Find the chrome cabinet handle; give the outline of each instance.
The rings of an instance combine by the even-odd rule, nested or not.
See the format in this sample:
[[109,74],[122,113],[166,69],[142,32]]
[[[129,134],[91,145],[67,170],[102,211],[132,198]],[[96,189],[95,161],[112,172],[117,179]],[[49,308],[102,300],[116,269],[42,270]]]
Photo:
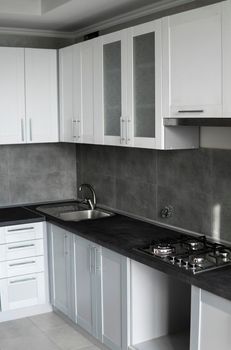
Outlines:
[[203,110],[178,110],[178,113],[202,113],[205,111]]
[[14,284],[19,283],[30,281],[36,280],[36,278],[34,277],[30,277],[32,278],[25,278],[23,279],[10,281],[10,284]]
[[91,274],[94,270],[94,268],[92,256],[92,248],[93,247],[89,246],[89,260],[90,268],[90,272]]
[[101,269],[101,255],[99,249],[98,250],[95,246],[94,249],[95,258],[95,262],[94,271],[96,275],[98,270],[99,272]]
[[10,229],[7,230],[7,232],[15,232],[20,231],[31,230],[35,228],[33,227],[26,227],[24,228]]
[[29,133],[30,141],[32,141],[32,120],[30,117],[29,122]]
[[76,125],[77,121],[76,120],[72,120],[72,125],[73,139],[77,139],[75,138],[77,137],[75,133]]
[[80,120],[77,120],[78,131],[77,138],[80,139],[81,137],[81,127]]
[[126,121],[126,144],[129,144],[130,140],[130,125],[131,121],[132,120],[128,119]]
[[120,117],[120,136],[121,134],[120,140],[120,144],[123,144],[125,140],[124,133],[124,125],[125,119],[124,121],[123,117]]
[[17,263],[9,264],[9,267],[19,266],[24,265],[30,264],[34,264],[37,262],[33,260],[34,261],[30,261],[19,263]]
[[0,291],[0,312],[2,312],[2,296]]
[[8,247],[8,250],[18,249],[25,248],[33,247],[36,245],[34,244],[29,244],[25,245],[21,245],[17,246]]
[[21,118],[21,139],[23,143],[25,141],[24,128],[24,118]]

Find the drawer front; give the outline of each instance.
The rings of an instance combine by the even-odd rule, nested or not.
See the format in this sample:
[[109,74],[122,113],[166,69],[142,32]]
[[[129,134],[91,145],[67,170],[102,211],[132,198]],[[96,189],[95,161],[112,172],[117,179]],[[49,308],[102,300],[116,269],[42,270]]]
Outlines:
[[3,278],[7,278],[16,276],[29,274],[34,273],[43,272],[44,270],[44,259],[43,255],[38,257],[33,257],[15,260],[3,262],[0,263],[0,279]]
[[44,273],[39,273],[35,274],[32,274],[15,277],[0,280],[0,284],[1,310],[2,312],[15,309],[32,306],[34,305],[43,304],[46,302],[45,285],[45,280]]
[[30,240],[43,238],[43,222],[38,222],[40,223],[31,223],[27,224],[17,225],[8,226],[1,228],[0,233],[0,244],[10,243],[15,242]]
[[0,245],[0,261],[6,261],[36,256],[42,255],[44,254],[44,250],[43,239],[38,239],[40,240],[32,240],[14,243],[7,244],[3,245]]

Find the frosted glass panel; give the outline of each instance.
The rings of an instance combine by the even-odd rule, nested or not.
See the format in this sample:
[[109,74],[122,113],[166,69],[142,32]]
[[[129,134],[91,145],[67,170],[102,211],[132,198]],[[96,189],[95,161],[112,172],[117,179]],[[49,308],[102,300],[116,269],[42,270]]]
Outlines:
[[104,105],[105,127],[105,135],[112,136],[120,136],[120,128],[121,106],[121,45],[120,41],[104,45],[103,57],[104,61]]
[[144,137],[155,138],[155,33],[149,33],[142,35],[133,38],[134,50],[133,54],[134,56],[134,72],[133,70],[134,78],[134,115],[135,137]]

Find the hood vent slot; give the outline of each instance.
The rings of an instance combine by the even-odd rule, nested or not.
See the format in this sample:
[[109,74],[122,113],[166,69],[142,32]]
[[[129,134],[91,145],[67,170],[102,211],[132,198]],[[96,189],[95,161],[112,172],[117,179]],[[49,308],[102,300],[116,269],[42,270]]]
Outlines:
[[190,118],[186,117],[188,118],[164,118],[164,125],[167,126],[173,126],[171,127],[178,126],[190,126],[219,127],[231,127],[231,118]]

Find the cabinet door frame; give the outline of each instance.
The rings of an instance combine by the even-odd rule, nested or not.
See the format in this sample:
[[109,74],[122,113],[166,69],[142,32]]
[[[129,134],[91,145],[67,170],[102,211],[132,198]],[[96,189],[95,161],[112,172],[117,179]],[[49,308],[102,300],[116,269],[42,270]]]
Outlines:
[[[131,117],[130,119],[131,129],[130,133],[131,133],[133,139],[132,144],[136,147],[147,148],[151,148],[153,149],[161,147],[161,135],[163,126],[162,125],[162,90],[161,92],[162,86],[162,33],[161,20],[156,20],[154,21],[139,25],[129,29],[129,44],[128,48],[129,52],[129,62],[133,62],[128,66],[129,74],[129,99],[128,97],[130,112]],[[133,53],[134,53],[133,39],[140,35],[144,35],[153,32],[155,33],[155,99],[155,138],[135,137],[134,132],[134,124],[135,120],[134,115],[134,59]]]
[[[110,145],[128,146],[123,139],[126,132],[125,125],[125,121],[127,120],[129,111],[128,110],[128,71],[127,73],[128,58],[127,43],[128,45],[127,36],[127,29],[126,29],[110,34],[102,36],[95,41],[94,70],[94,92],[95,100],[94,104],[95,114],[95,143]],[[121,44],[121,105],[120,128],[120,135],[116,136],[111,136],[105,135],[104,97],[104,93],[103,54],[103,49],[104,45],[113,43],[119,41]]]

